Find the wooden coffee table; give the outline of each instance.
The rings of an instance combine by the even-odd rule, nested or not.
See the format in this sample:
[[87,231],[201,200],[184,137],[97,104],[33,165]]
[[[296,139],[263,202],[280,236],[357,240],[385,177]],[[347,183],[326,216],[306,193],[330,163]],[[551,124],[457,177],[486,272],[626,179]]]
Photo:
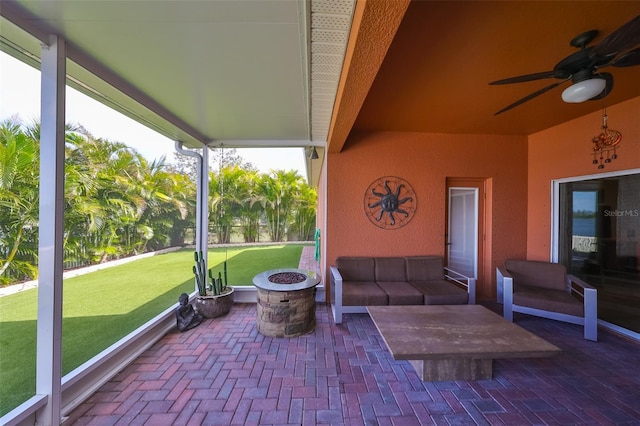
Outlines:
[[367,308],[373,321],[394,358],[398,360],[409,360],[423,381],[479,380],[492,378],[492,366],[494,358],[518,358],[545,357],[560,353],[560,349],[539,337],[508,321],[499,315],[480,305],[419,305],[417,306],[371,306]]

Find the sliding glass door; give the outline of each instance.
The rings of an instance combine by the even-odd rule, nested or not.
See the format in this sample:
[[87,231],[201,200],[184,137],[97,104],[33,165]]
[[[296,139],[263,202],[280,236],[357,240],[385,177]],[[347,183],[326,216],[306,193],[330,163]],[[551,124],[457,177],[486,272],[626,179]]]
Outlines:
[[570,273],[577,276],[598,289],[598,303],[599,319],[635,332],[640,334],[640,174],[632,174],[558,183],[557,188],[558,193],[557,226],[557,260],[566,266]]

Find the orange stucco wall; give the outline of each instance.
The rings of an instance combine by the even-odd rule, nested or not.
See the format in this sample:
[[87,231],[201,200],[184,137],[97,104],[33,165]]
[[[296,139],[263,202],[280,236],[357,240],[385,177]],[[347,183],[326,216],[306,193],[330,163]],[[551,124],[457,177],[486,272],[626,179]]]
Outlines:
[[605,169],[600,170],[592,164],[591,138],[600,133],[602,113],[597,112],[529,136],[529,147],[528,151],[529,165],[528,169],[527,258],[534,260],[550,260],[551,245],[551,186],[554,179],[584,176],[629,169],[640,168],[640,98],[636,98],[607,108],[608,122],[609,127],[620,131],[623,136],[618,153],[618,159],[606,165]]
[[[489,255],[493,269],[508,256],[522,256],[526,255],[527,173],[527,137],[512,136],[460,135],[384,132],[350,135],[344,150],[339,153],[329,153],[327,160],[327,228],[325,232],[326,266],[334,265],[336,257],[344,255],[359,256],[379,256],[444,254],[445,202],[445,185],[447,177],[487,178],[491,180],[491,199],[488,206],[492,246]],[[417,196],[417,210],[412,222],[397,230],[383,230],[370,223],[364,213],[363,198],[368,185],[382,176],[398,176],[412,184]],[[485,295],[489,295],[495,287],[495,283],[486,283]]]

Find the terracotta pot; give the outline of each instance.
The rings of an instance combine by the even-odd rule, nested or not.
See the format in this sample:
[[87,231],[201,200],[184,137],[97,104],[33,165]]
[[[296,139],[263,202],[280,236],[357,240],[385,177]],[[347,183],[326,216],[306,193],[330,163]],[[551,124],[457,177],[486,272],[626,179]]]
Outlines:
[[221,295],[201,296],[197,296],[195,300],[194,307],[199,314],[206,318],[213,318],[225,315],[230,311],[234,301],[234,288],[229,287],[230,291]]

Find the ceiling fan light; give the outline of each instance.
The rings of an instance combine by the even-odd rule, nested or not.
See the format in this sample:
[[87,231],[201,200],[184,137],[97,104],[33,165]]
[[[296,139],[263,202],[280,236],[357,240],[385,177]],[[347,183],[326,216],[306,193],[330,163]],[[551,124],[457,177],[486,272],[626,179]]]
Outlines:
[[604,90],[606,86],[606,80],[599,78],[592,78],[575,83],[563,91],[562,96],[563,101],[569,103],[578,103],[583,102],[596,96]]

